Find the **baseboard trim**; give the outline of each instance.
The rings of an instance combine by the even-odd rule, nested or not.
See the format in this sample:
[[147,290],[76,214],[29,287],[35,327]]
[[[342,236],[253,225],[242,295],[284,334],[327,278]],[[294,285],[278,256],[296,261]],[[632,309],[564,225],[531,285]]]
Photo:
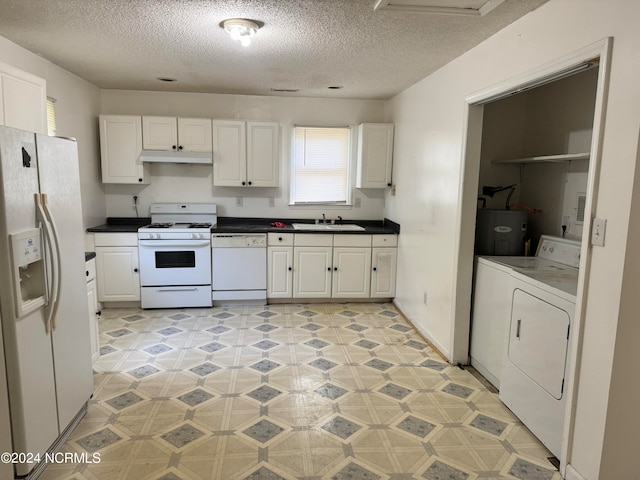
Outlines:
[[447,356],[443,354],[441,350],[436,346],[435,347],[434,342],[429,339],[408,317],[402,310],[400,306],[393,299],[392,304],[403,318],[414,330],[445,362],[449,363]]
[[565,474],[565,480],[588,480],[578,472],[572,465],[568,464],[566,467]]

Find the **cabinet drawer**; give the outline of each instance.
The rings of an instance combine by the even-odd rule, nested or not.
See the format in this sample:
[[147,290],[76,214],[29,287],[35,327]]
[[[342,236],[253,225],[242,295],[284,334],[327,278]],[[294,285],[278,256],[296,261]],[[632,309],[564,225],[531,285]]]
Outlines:
[[133,247],[138,245],[137,233],[95,233],[94,240],[96,246],[129,246]]
[[95,258],[92,258],[92,259],[86,262],[85,273],[86,277],[85,279],[87,283],[95,279],[96,275],[96,265]]
[[373,239],[372,246],[375,247],[397,247],[397,235],[390,234],[388,235],[373,235]]
[[329,234],[294,234],[294,246],[333,246],[333,235]]
[[290,233],[268,233],[267,236],[268,246],[293,246],[294,242],[294,234]]
[[372,241],[372,235],[362,235],[360,234],[356,235],[342,234],[334,235],[334,247],[371,247]]

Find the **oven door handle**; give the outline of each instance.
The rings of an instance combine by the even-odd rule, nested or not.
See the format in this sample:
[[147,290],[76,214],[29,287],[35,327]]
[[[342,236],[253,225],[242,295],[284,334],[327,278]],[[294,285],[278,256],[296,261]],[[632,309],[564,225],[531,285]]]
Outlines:
[[172,248],[195,247],[210,247],[210,241],[208,240],[197,241],[193,240],[139,240],[138,245],[142,247],[161,248]]

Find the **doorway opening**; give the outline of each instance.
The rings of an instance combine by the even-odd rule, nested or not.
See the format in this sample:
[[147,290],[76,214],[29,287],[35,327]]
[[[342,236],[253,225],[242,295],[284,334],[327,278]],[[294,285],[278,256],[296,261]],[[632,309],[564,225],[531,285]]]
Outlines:
[[597,197],[596,187],[599,168],[611,43],[611,39],[606,39],[542,67],[467,97],[467,122],[463,168],[460,180],[460,211],[458,217],[458,241],[455,292],[456,303],[452,329],[451,362],[468,364],[471,327],[474,255],[476,251],[476,219],[481,197],[487,208],[503,209],[518,208],[526,212],[528,225],[525,240],[530,240],[530,252],[534,252],[540,234],[567,235],[579,241],[581,246],[575,317],[571,331],[572,351],[567,361],[570,368],[565,387],[567,402],[561,459],[561,473],[568,462],[567,453],[571,440],[575,379],[579,369],[582,331],[582,314],[589,272],[590,248],[588,239]]

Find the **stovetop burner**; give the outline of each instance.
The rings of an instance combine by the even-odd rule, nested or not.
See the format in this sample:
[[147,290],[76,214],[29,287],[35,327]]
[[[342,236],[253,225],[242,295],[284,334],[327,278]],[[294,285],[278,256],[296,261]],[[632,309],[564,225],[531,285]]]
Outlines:
[[175,222],[156,222],[148,225],[143,228],[169,228],[173,226]]
[[211,228],[211,225],[213,225],[209,222],[203,222],[199,223],[191,223],[189,226],[189,228]]

